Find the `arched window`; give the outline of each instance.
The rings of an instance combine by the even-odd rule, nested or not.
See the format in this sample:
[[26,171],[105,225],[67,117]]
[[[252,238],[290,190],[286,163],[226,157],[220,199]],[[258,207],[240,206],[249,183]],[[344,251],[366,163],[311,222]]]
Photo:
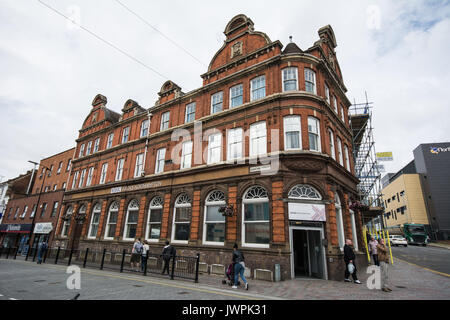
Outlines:
[[223,245],[225,237],[225,218],[219,210],[222,207],[226,205],[224,192],[217,190],[210,192],[207,197],[205,203],[203,237],[203,242],[206,244],[210,244]]
[[293,199],[312,200],[322,200],[322,196],[320,194],[316,189],[309,185],[300,184],[295,186],[289,191],[288,197]]
[[345,241],[344,227],[343,220],[343,214],[340,197],[336,192],[334,196],[335,198],[335,203],[336,219],[338,236],[339,246],[342,250],[346,242]]
[[126,221],[124,230],[124,234],[123,239],[126,240],[134,240],[136,236],[137,226],[139,211],[139,204],[137,200],[133,199],[129,204],[128,206],[127,213],[125,221]]
[[94,207],[92,212],[92,216],[89,230],[88,234],[88,238],[96,238],[97,233],[98,229],[101,211],[101,203],[97,203]]
[[269,202],[267,190],[265,188],[258,186],[253,186],[246,191],[243,198],[243,206],[242,233],[243,245],[258,247],[269,247],[270,235],[269,206]]
[[85,215],[86,213],[86,205],[83,205],[79,208],[78,213],[80,215]]
[[67,237],[68,236],[68,232],[70,228],[71,217],[73,213],[73,206],[69,206],[66,211],[65,219],[63,225],[62,231],[62,235],[63,237]]
[[146,235],[145,238],[151,241],[158,241],[160,237],[161,227],[162,216],[164,201],[160,196],[155,196],[151,201],[149,206]]
[[119,209],[119,203],[120,202],[116,201],[110,205],[108,212],[108,216],[107,223],[105,230],[105,234],[104,238],[110,240],[114,238],[116,229],[118,215]]
[[191,209],[191,199],[185,192],[177,197],[175,202],[173,220],[172,237],[172,241],[180,243],[188,243],[189,235],[190,231]]

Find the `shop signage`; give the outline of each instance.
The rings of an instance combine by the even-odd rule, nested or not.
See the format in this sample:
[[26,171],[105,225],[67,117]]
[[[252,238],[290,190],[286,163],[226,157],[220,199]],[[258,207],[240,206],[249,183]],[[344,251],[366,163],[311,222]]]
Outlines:
[[35,226],[34,233],[37,234],[49,234],[53,229],[52,223],[51,222],[49,223],[37,223]]
[[0,232],[9,233],[27,233],[31,231],[31,224],[1,224],[0,227]]
[[380,153],[376,153],[377,160],[380,161],[393,161],[393,153],[391,152],[378,152]]
[[127,192],[145,189],[160,187],[162,184],[162,182],[158,181],[156,182],[154,182],[136,185],[127,186],[123,186],[112,188],[111,189],[111,194],[123,192]]
[[314,204],[300,203],[296,203],[288,202],[289,220],[312,221],[326,221],[325,204]]
[[430,149],[430,153],[434,154],[438,154],[442,152],[450,152],[450,147],[443,148],[441,147],[431,147]]
[[251,167],[249,171],[251,172],[249,173],[271,170],[271,166],[269,165],[265,165],[263,166]]

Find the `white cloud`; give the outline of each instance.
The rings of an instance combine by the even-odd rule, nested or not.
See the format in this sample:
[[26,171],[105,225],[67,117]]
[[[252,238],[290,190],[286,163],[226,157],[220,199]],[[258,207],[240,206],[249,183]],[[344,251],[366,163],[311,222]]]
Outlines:
[[[202,86],[201,75],[224,40],[223,29],[235,14],[244,13],[254,21],[256,30],[267,33],[271,40],[279,40],[286,46],[290,37],[303,49],[310,47],[318,39],[317,30],[328,23],[333,27],[338,42],[337,53],[350,100],[364,100],[364,90],[375,103],[374,122],[377,151],[393,151],[397,162],[387,164],[389,171],[397,170],[412,159],[412,151],[419,143],[450,140],[447,122],[450,117],[446,102],[446,84],[449,79],[449,61],[446,56],[450,34],[450,13],[448,2],[400,1],[278,1],[275,6],[273,1],[205,1],[201,0],[164,2],[120,0],[154,26],[186,49],[205,65],[199,63],[127,11],[115,1],[42,0],[66,14],[70,14],[71,5],[79,8],[82,25],[119,47],[181,86],[185,92]],[[119,112],[127,99],[131,98],[147,108],[153,105],[164,79],[121,54],[84,31],[68,28],[67,21],[36,1],[28,2],[5,0],[0,5],[0,85],[0,151],[0,174],[12,178],[31,168],[27,160],[36,161],[74,146],[80,128],[91,107],[90,103],[96,94],[101,93],[108,97],[108,107]],[[369,29],[367,23],[371,17],[367,9],[375,4],[380,10],[380,29]]]

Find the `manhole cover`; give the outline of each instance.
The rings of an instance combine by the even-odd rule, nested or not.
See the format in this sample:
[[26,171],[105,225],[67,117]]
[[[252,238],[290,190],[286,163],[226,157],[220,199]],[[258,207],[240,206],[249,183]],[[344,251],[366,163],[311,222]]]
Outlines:
[[396,286],[397,288],[406,289],[406,287],[402,286]]
[[144,287],[141,285],[134,285],[134,287]]
[[188,294],[188,292],[178,292],[178,294]]

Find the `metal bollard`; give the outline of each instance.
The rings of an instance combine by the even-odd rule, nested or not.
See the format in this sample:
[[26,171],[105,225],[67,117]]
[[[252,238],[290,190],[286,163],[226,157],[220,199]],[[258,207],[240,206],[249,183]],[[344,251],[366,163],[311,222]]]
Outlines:
[[171,280],[174,280],[174,274],[175,266],[175,262],[176,256],[171,257],[173,258],[172,263],[171,278]]
[[123,270],[125,257],[126,251],[126,249],[123,249],[123,250],[121,265],[120,271],[122,274]]
[[199,273],[199,265],[200,255],[201,254],[197,253],[196,264],[195,269],[196,267],[195,272],[195,283],[198,283]]
[[60,251],[60,247],[58,247],[56,256],[55,260],[55,264],[57,264]]
[[103,251],[101,263],[100,270],[103,270],[105,256],[106,252],[106,248],[105,247]]
[[71,249],[69,258],[68,263],[67,265],[70,266],[71,264],[73,252],[73,246]]
[[36,247],[34,251],[33,257],[33,261],[32,259],[33,263],[35,261],[38,249],[38,247]]
[[10,251],[10,247],[8,247],[6,258],[7,259],[8,259]]
[[89,249],[90,248],[86,248],[86,250],[83,264],[83,268],[87,267],[86,266],[87,260]]
[[16,259],[19,247],[17,247],[15,251],[14,258],[15,261]]

